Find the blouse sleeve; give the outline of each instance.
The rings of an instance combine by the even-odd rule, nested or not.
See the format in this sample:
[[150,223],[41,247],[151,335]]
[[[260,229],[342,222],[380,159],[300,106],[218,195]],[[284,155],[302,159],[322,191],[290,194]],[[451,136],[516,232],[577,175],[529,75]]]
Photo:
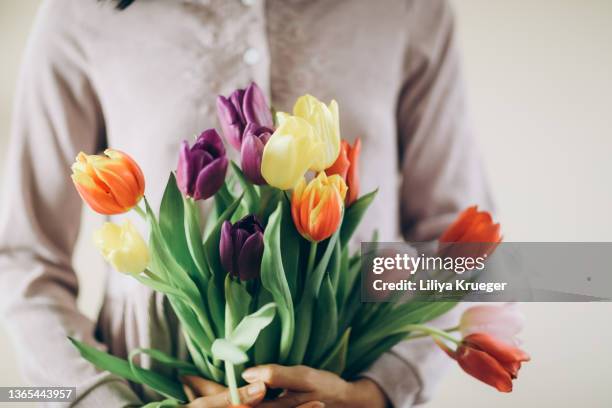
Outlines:
[[72,336],[102,348],[94,339],[94,323],[78,311],[76,300],[78,288],[77,278],[71,264],[72,255],[80,224],[81,202],[70,180],[70,165],[78,151],[94,152],[104,139],[104,125],[101,109],[91,82],[87,74],[88,68],[84,47],[71,31],[77,25],[73,1],[43,1],[28,43],[18,82],[10,144],[6,157],[6,169],[0,221],[0,304],[6,327],[17,348],[21,370],[31,385],[77,387],[77,407],[118,407],[139,404],[139,400],[125,381],[106,372],[99,372],[78,354],[66,337]]

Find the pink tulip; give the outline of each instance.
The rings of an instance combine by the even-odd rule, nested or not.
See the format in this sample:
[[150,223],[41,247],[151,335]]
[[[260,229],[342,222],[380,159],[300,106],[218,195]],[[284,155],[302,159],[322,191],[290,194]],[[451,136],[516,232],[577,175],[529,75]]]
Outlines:
[[501,305],[480,305],[469,308],[463,314],[460,321],[459,330],[464,338],[474,333],[486,333],[511,345],[518,345],[519,342],[516,336],[522,329],[524,325],[524,317],[515,303],[508,303]]

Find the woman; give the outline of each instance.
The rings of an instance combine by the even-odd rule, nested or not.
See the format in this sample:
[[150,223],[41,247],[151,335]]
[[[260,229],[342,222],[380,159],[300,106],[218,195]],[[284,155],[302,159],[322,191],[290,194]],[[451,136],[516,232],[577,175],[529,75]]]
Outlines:
[[[21,353],[24,373],[34,385],[77,385],[77,407],[108,407],[137,405],[158,396],[94,368],[81,358],[66,339],[68,334],[108,348],[111,353],[124,357],[135,347],[150,347],[185,356],[175,320],[165,299],[117,273],[110,274],[98,322],[89,321],[76,307],[77,281],[70,262],[79,227],[80,201],[69,180],[69,167],[78,151],[92,153],[107,145],[130,153],[141,164],[147,180],[162,180],[175,167],[179,141],[216,123],[214,98],[255,80],[267,93],[276,108],[287,110],[298,95],[308,92],[325,101],[338,100],[344,139],[362,138],[361,182],[365,192],[379,186],[380,192],[355,240],[366,241],[377,228],[381,240],[434,241],[463,207],[475,203],[488,208],[489,197],[466,121],[452,16],[446,1],[391,0],[383,1],[189,0],[121,1],[128,8],[118,12],[110,2],[57,0],[42,4],[27,50],[18,88],[0,232],[0,285],[4,315]],[[352,384],[329,373],[304,367],[263,366],[244,372],[249,385],[241,391],[252,405],[262,400],[266,387],[288,389],[286,397],[262,404],[269,407],[322,406],[407,407],[426,400],[445,360],[429,341],[397,345]],[[222,388],[198,378],[185,378],[196,407],[221,407],[228,404]],[[147,185],[147,196],[154,204],[160,202],[163,184]]]

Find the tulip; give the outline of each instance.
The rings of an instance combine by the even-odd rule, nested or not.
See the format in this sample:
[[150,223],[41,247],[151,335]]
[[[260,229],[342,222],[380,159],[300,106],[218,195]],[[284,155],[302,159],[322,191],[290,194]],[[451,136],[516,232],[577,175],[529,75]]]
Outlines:
[[304,179],[298,184],[293,192],[291,202],[292,217],[297,230],[305,238],[313,242],[318,242],[328,238],[338,229],[342,218],[343,204],[347,191],[346,182],[338,175],[326,176],[325,172],[320,172],[318,176],[306,184]]
[[259,276],[264,248],[263,233],[263,227],[254,215],[248,215],[232,225],[229,221],[225,221],[222,226],[219,248],[221,262],[224,269],[234,277],[238,277],[242,281],[252,280]]
[[227,98],[220,95],[217,99],[217,112],[223,133],[228,142],[238,150],[240,150],[245,130],[249,123],[253,123],[259,127],[261,126],[269,128],[273,127],[272,115],[261,90],[253,81],[245,90],[241,89],[236,90]]
[[459,329],[464,338],[474,333],[486,333],[495,337],[500,340],[512,345],[519,345],[516,336],[522,329],[524,325],[524,317],[515,303],[508,303],[501,305],[480,305],[471,307],[464,312],[460,320]]
[[228,161],[223,143],[215,129],[208,129],[201,134],[190,149],[188,142],[184,141],[181,148],[176,174],[178,188],[185,195],[191,197],[195,200],[206,199],[212,196],[220,189],[223,184],[227,170],[228,165]]
[[439,252],[441,256],[449,256],[453,257],[462,256],[469,256],[474,258],[481,257],[486,257],[494,251],[502,239],[500,232],[500,223],[494,223],[490,214],[485,211],[478,211],[477,206],[472,206],[463,211],[448,229],[444,233],[439,239],[440,247]]
[[338,105],[336,101],[332,100],[329,106],[323,103],[313,96],[308,94],[298,98],[293,109],[293,115],[305,119],[314,129],[314,135],[318,146],[320,146],[320,152],[316,156],[310,168],[316,172],[320,172],[331,166],[336,160],[340,152],[340,134]]
[[266,182],[261,173],[261,165],[264,148],[274,130],[263,126],[259,126],[253,123],[249,123],[244,132],[244,136],[242,141],[241,154],[241,168],[247,178],[253,183],[259,185],[265,185]]
[[360,139],[357,139],[352,148],[346,140],[342,140],[340,152],[336,160],[333,165],[325,170],[326,174],[329,175],[338,174],[345,180],[348,190],[345,203],[348,208],[357,198],[359,193],[358,163],[361,147]]
[[144,177],[140,168],[130,156],[117,150],[107,149],[103,155],[87,155],[81,151],[77,156],[75,163],[71,166],[72,172],[71,177],[76,188],[82,199],[95,211],[101,214],[110,215],[124,213],[135,207],[143,196],[145,185]]
[[98,230],[94,234],[94,241],[95,245],[101,253],[106,261],[110,263],[116,270],[122,273],[136,275],[145,270],[149,262],[149,253],[147,245],[142,237],[130,221],[126,221],[121,225],[107,222]]
[[522,363],[530,360],[529,356],[522,350],[497,339],[487,333],[475,333],[467,336],[461,341],[455,351],[451,350],[448,346],[436,338],[436,342],[451,358],[455,359],[465,372],[502,392],[512,392],[512,380],[516,378]]
[[291,189],[302,179],[308,170],[320,172],[334,164],[340,152],[339,119],[337,102],[333,101],[327,106],[310,95],[304,95],[297,100],[293,109],[293,115],[281,112],[277,114],[278,127],[269,140],[264,149],[262,160],[262,175],[269,185],[282,189]]
[[291,116],[286,116],[280,122],[277,128],[265,145],[263,152],[261,164],[261,173],[264,179],[269,185],[285,190],[293,188],[301,181],[321,150],[320,144],[315,140],[312,126],[302,118]]

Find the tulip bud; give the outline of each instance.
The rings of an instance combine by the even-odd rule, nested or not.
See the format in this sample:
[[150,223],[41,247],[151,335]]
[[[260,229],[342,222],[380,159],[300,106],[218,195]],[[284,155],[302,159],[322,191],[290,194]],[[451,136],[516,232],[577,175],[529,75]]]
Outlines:
[[329,175],[338,174],[344,179],[348,187],[348,191],[345,202],[347,207],[351,205],[358,198],[359,192],[358,163],[361,147],[360,139],[358,138],[355,142],[353,148],[346,140],[342,140],[340,152],[336,160],[333,165],[325,170],[326,174]]
[[464,338],[455,351],[452,350],[438,339],[434,338],[439,347],[443,349],[451,358],[455,359],[463,370],[470,375],[502,392],[511,392],[513,387],[512,380],[517,378],[518,372],[523,362],[529,361],[530,357],[522,350],[497,339],[489,334],[481,333],[474,333]]
[[106,261],[110,263],[116,270],[122,273],[136,275],[145,270],[149,262],[149,253],[147,245],[142,237],[129,220],[120,225],[107,222],[98,230],[94,234],[94,241],[95,245],[101,253]]
[[261,262],[264,250],[263,231],[263,227],[254,215],[248,215],[232,225],[229,221],[225,221],[222,227],[219,247],[221,263],[225,270],[233,276],[238,278],[243,281],[252,280],[260,276]]
[[228,164],[225,148],[221,139],[215,129],[208,129],[201,134],[191,148],[185,140],[182,144],[176,173],[177,183],[179,189],[185,195],[191,197],[195,200],[206,199],[212,196],[220,189],[223,184],[227,170]]
[[327,177],[324,172],[320,172],[318,176],[307,184],[303,178],[293,191],[291,202],[292,217],[296,228],[303,237],[314,242],[318,242],[328,238],[337,230],[340,224],[344,207],[343,203],[347,192],[346,184],[340,176],[334,175]]
[[261,173],[261,165],[264,148],[273,132],[270,128],[259,126],[253,123],[249,123],[245,130],[241,150],[241,168],[247,178],[253,183],[259,185],[265,185],[266,182]]
[[145,183],[143,174],[140,168],[130,156],[117,150],[107,149],[104,156],[98,155],[90,155],[80,152],[71,168],[72,172],[71,178],[82,199],[95,211],[101,214],[112,215],[126,212],[138,204],[144,193]]
[[238,150],[240,150],[245,130],[249,123],[253,123],[259,127],[273,128],[273,123],[272,116],[262,91],[253,81],[245,90],[239,89],[233,92],[228,99],[220,95],[217,99],[217,112],[223,133],[227,141]]

